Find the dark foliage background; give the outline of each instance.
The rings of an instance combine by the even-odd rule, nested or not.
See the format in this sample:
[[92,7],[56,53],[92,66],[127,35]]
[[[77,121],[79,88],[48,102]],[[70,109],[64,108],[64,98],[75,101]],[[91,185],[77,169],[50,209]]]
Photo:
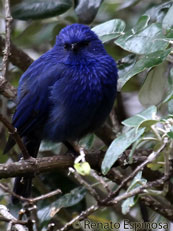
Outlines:
[[[166,230],[171,230],[173,218],[172,174],[173,121],[173,70],[172,66],[173,60],[172,54],[173,34],[173,1],[161,0],[150,1],[134,0],[95,0],[10,0],[10,7],[13,20],[10,25],[11,31],[11,49],[7,73],[3,76],[4,69],[3,65],[4,45],[7,33],[5,35],[5,1],[0,0],[0,62],[2,66],[0,74],[7,79],[12,86],[17,87],[19,79],[22,74],[32,62],[49,49],[54,44],[56,36],[64,26],[77,22],[86,24],[92,27],[104,44],[107,51],[116,61],[119,69],[118,94],[114,106],[105,126],[94,134],[88,135],[79,142],[89,153],[89,164],[95,158],[95,154],[100,155],[100,164],[95,167],[96,173],[93,169],[89,175],[81,176],[81,172],[89,172],[88,165],[76,166],[76,178],[74,173],[68,174],[68,168],[64,166],[37,174],[33,182],[33,198],[50,192],[59,188],[62,190],[62,194],[38,200],[36,209],[31,210],[30,214],[25,213],[22,220],[27,223],[22,225],[30,231],[35,230],[58,230],[75,217],[92,206],[97,206],[98,196],[103,201],[121,185],[123,179],[131,176],[127,184],[122,185],[119,196],[127,195],[116,204],[100,203],[96,212],[86,213],[79,220],[88,219],[96,223],[100,222],[104,224],[112,222],[121,225],[119,230],[123,230],[123,223],[126,218],[131,222],[137,222],[144,221],[165,224]],[[9,191],[12,187],[14,178],[1,179],[0,192],[0,205],[6,206],[17,220],[19,211],[24,205],[11,205]],[[17,159],[17,155],[20,151],[17,146],[7,155],[2,154],[8,134],[6,126],[0,122],[0,177],[2,177],[2,168],[4,163],[9,164]],[[9,122],[15,107],[15,100],[5,96],[4,86],[0,84],[0,112]],[[42,142],[39,153],[39,157],[61,156],[68,150],[61,144]],[[9,220],[3,214],[0,207],[0,230],[14,230],[15,226],[9,226]],[[82,221],[79,227],[74,223],[68,230],[86,230]],[[134,169],[146,160],[145,168],[141,167],[133,176]],[[147,158],[152,152],[156,157],[152,163]],[[161,176],[168,181],[155,184]],[[29,220],[35,220],[34,224],[29,225]],[[139,187],[148,185],[146,190]],[[140,190],[135,192],[131,195],[131,190]],[[4,190],[3,185],[7,186],[8,190]],[[109,230],[102,228],[97,230]],[[22,50],[14,50],[18,48]]]

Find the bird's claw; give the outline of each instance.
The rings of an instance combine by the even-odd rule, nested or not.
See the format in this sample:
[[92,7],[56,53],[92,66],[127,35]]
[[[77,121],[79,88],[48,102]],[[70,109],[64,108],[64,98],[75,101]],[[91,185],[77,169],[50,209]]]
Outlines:
[[85,162],[86,160],[85,159],[85,155],[84,148],[82,147],[80,147],[79,150],[80,155],[76,158],[74,162],[75,164],[81,162]]

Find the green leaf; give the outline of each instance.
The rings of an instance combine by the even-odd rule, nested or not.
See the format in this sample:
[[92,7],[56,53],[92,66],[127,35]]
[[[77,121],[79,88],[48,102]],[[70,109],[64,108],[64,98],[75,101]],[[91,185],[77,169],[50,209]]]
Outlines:
[[153,119],[155,116],[157,112],[157,110],[156,106],[152,106],[143,111],[139,113],[134,116],[127,119],[122,122],[122,124],[128,127],[134,127],[134,128],[139,126],[142,122]]
[[172,18],[173,14],[173,4],[169,9],[163,20],[162,25],[163,28],[166,29],[170,29],[173,25],[173,16]]
[[71,191],[71,192],[66,194],[61,197],[53,204],[56,208],[69,207],[73,206],[78,203],[83,199],[86,194],[86,191],[84,187],[78,187],[72,190]]
[[139,126],[141,129],[141,127],[145,128],[146,131],[150,130],[151,126],[159,122],[157,121],[159,120],[153,119],[148,119],[150,120],[142,121],[137,128],[138,130]]
[[[137,56],[133,54],[129,54],[131,55],[128,55],[124,57],[120,60],[118,60],[117,65],[118,71],[118,75],[121,76],[125,75],[131,68],[135,65]],[[122,90],[125,92],[131,92],[135,91],[135,92],[139,90],[139,84],[138,82],[135,78],[130,81],[129,82]]]
[[173,138],[173,131],[171,131],[166,134],[169,136],[172,140]]
[[158,162],[162,162],[163,164],[164,160],[164,152],[161,152],[159,156],[151,163],[150,162],[147,166],[147,168],[149,168],[153,171],[158,171],[158,170],[163,172],[164,165]]
[[99,36],[99,37],[102,42],[104,43],[117,37],[120,36],[123,32],[126,26],[125,22],[123,20],[119,19],[114,19],[109,21],[108,21],[98,25],[91,29]]
[[104,175],[106,175],[110,169],[122,153],[134,142],[144,133],[145,129],[143,128],[142,128],[137,131],[134,129],[132,129],[121,135],[114,140],[109,147],[107,151],[103,160],[101,168]]
[[171,90],[173,90],[173,68],[170,69],[170,74],[168,80],[169,85]]
[[[43,43],[48,42],[56,37],[55,36],[53,33],[55,27],[57,27],[58,23],[56,22],[47,23],[43,23],[40,21],[33,21],[26,29],[22,31],[22,33],[15,37],[13,40],[15,43],[15,44],[20,46],[23,45],[24,45],[25,49],[26,47],[37,46]],[[56,34],[57,36],[58,31],[57,29]]]
[[128,55],[124,57],[119,61],[118,61],[117,65],[118,69],[118,72],[119,76],[122,76],[126,73],[135,65],[136,61],[136,55],[132,54],[131,54],[129,55]]
[[12,14],[13,18],[18,19],[24,20],[33,19],[39,19],[51,17],[59,15],[63,13],[69,9],[72,5],[72,1],[70,0],[33,0],[27,1],[25,0],[18,4],[13,7],[12,8]]
[[168,86],[167,95],[163,101],[162,104],[166,103],[173,99],[173,68],[171,68],[170,71],[168,78]]
[[170,74],[168,80],[168,85],[169,83],[168,88],[168,94],[165,100],[164,101],[164,102],[168,102],[168,113],[173,114],[173,68],[170,69]]
[[173,29],[172,28],[170,29],[166,29],[165,34],[166,38],[170,39],[170,41],[172,41],[173,35]]
[[151,105],[158,105],[164,98],[166,94],[168,86],[167,78],[166,78],[165,74],[168,67],[167,66],[167,62],[166,64],[165,62],[150,70],[142,87],[139,92],[139,99],[140,103],[146,107],[150,106]]
[[140,17],[135,27],[132,29],[133,33],[137,33],[141,31],[147,27],[150,19],[150,17],[146,15],[144,15]]
[[168,112],[171,114],[173,114],[173,99],[171,99],[168,103]]
[[129,1],[124,1],[116,10],[118,11],[123,9],[128,8],[135,5],[142,0],[127,0]]
[[75,0],[75,11],[78,17],[80,22],[83,23],[88,24],[92,22],[95,17],[100,6],[103,0],[94,0],[96,1],[90,0]]
[[142,171],[139,171],[135,177],[133,179],[127,190],[127,192],[128,192],[137,187],[138,186],[139,186],[145,182],[146,184],[147,180],[143,178],[142,177]]
[[171,93],[170,91],[162,103],[166,103],[173,99],[173,90]]
[[133,67],[127,72],[122,75],[119,75],[118,84],[118,88],[119,90],[124,86],[127,81],[137,74],[147,69],[148,68],[152,68],[150,67],[156,66],[163,62],[171,51],[171,49],[166,49],[168,50],[163,50],[157,51],[148,55],[143,56],[139,61],[137,61]]
[[122,209],[122,213],[125,215],[129,213],[131,208],[136,204],[137,199],[136,198],[135,200],[136,196],[131,196],[133,197],[130,197],[123,201],[122,206],[121,204]]
[[40,147],[39,151],[42,152],[46,153],[45,152],[49,153],[51,152],[55,154],[59,154],[62,148],[62,144],[60,143],[54,143],[50,141],[42,141]]
[[[142,178],[142,171],[138,172],[137,174],[131,183],[127,190],[127,192],[129,192],[134,189],[140,187],[141,185],[146,183],[147,181],[146,179]],[[128,198],[122,203],[121,207],[122,205],[122,213],[125,214],[129,213],[130,209],[136,204],[137,200],[137,196],[133,196]]]
[[[122,36],[120,36],[116,41],[115,39],[114,43],[119,46],[123,49],[133,53],[140,54],[149,54],[160,50],[164,50],[168,47],[169,43],[169,42],[163,34],[161,25],[157,23],[154,23],[150,25],[143,30],[137,31],[140,29],[140,25],[142,20],[141,18],[136,26]],[[146,25],[148,21],[147,21],[145,17],[143,15],[144,25]]]
[[38,211],[38,216],[40,220],[40,222],[43,222],[49,220],[55,215],[55,211],[64,207],[70,207],[75,205],[81,201],[85,196],[86,195],[86,191],[84,187],[78,187],[74,189],[71,192],[66,194],[62,196],[56,201],[50,205],[46,207],[41,210]]
[[158,5],[159,4],[157,4],[150,8],[145,12],[145,14],[150,16],[152,21],[154,22],[158,22],[161,23],[164,17],[169,9],[172,5],[173,4],[172,0],[171,1],[167,1]]
[[142,141],[142,137],[140,138],[132,144],[132,146],[130,152],[128,156],[128,163],[131,164],[133,163],[133,156],[135,151],[139,146],[140,148],[140,146],[142,142],[140,141]]
[[85,148],[83,149],[90,149],[93,145],[95,139],[95,135],[94,134],[90,134],[86,136],[80,140],[79,144],[83,147]]

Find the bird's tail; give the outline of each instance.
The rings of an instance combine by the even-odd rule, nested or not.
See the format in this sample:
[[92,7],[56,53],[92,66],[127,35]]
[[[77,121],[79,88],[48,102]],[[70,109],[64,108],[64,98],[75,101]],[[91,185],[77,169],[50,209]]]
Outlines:
[[[13,190],[13,192],[20,196],[22,196],[27,198],[31,196],[32,179],[33,177],[32,175],[28,175],[24,177],[16,177],[15,180]],[[19,200],[16,198],[18,197],[12,196],[12,201],[13,203],[17,203]]]
[[[13,191],[15,193],[26,198],[30,197],[31,195],[32,183],[32,179],[34,176],[34,174],[30,173],[23,177],[16,177],[15,179]],[[37,155],[39,148],[41,140],[41,139],[37,138],[39,137],[34,137],[34,134],[32,134],[32,137],[27,136],[23,137],[23,141],[25,146],[27,150],[30,155],[31,156],[35,158],[37,157]],[[17,197],[12,196],[12,201],[13,203],[17,203],[19,201],[17,198]],[[20,159],[22,156],[23,155],[20,155]]]

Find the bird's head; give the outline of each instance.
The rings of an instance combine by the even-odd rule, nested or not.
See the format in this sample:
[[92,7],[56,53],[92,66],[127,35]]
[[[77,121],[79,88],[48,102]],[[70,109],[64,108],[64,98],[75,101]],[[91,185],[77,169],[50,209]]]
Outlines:
[[85,56],[86,58],[95,56],[96,55],[105,53],[104,47],[103,46],[101,42],[98,38],[97,36],[88,26],[76,23],[76,24],[69,25],[62,29],[56,39],[56,42],[55,47],[65,55],[72,57],[70,56],[78,57],[79,59],[84,57]]

